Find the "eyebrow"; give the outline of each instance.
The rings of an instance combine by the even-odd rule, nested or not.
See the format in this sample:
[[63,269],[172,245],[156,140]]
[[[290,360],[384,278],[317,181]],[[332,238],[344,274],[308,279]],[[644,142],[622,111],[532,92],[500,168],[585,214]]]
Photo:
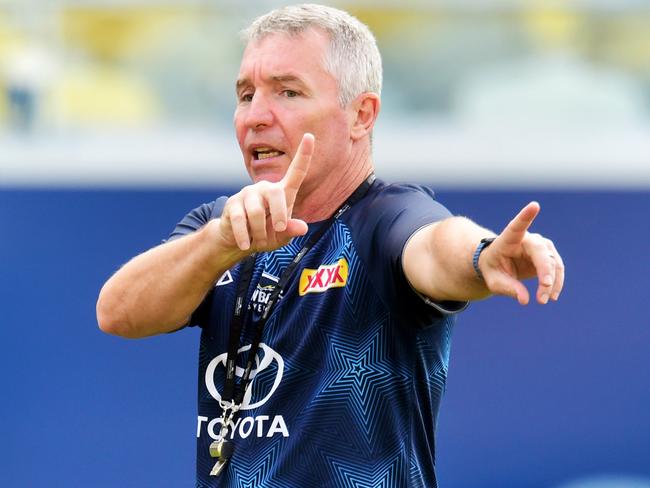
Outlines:
[[[299,83],[303,86],[305,84],[303,80],[297,76],[288,74],[286,75],[277,75],[270,78],[273,82],[277,83],[290,82],[295,82]],[[241,88],[250,84],[250,79],[246,78],[236,80],[236,90],[238,93]]]
[[303,80],[297,76],[291,75],[284,75],[280,76],[274,76],[270,78],[275,82],[296,82],[303,83]]

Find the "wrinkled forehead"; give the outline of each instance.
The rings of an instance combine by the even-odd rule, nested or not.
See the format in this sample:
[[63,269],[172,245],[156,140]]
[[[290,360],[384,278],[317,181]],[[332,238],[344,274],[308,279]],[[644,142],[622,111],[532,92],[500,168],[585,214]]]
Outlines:
[[240,71],[251,62],[257,62],[264,61],[269,64],[279,64],[300,54],[307,54],[305,61],[318,64],[325,68],[327,64],[327,58],[330,48],[330,34],[321,29],[314,27],[308,27],[298,31],[281,31],[264,33],[249,40],[245,48],[240,65]]

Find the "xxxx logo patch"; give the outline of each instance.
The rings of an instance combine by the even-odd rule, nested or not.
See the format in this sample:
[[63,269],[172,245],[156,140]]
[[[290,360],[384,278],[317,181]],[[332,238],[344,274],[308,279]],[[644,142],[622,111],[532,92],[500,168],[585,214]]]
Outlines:
[[312,293],[323,292],[331,288],[342,287],[346,286],[349,269],[347,261],[342,257],[337,263],[329,265],[322,265],[317,269],[304,269],[301,274],[299,284],[299,295],[302,296],[308,293]]

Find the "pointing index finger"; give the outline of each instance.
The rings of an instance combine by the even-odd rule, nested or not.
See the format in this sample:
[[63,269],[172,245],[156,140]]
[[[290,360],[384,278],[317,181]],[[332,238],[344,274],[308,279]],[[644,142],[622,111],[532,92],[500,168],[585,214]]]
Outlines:
[[503,231],[500,238],[503,243],[507,245],[519,244],[524,238],[528,229],[540,211],[540,206],[538,202],[533,201],[524,207],[510,222]]
[[298,192],[308,172],[312,156],[314,151],[315,139],[311,133],[305,133],[294,157],[283,179],[286,197],[288,206],[292,206]]

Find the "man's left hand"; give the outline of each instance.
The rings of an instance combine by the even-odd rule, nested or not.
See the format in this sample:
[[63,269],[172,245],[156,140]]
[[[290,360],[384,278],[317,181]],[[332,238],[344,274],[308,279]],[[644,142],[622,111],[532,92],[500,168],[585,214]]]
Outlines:
[[519,213],[505,228],[492,244],[482,252],[478,263],[487,287],[491,293],[510,296],[517,299],[522,306],[529,302],[529,292],[521,280],[537,277],[538,283],[536,298],[539,304],[546,304],[550,299],[556,301],[559,297],[564,284],[565,270],[563,261],[553,242],[539,234],[529,233],[528,229],[540,211],[540,205],[536,202],[530,202]]

